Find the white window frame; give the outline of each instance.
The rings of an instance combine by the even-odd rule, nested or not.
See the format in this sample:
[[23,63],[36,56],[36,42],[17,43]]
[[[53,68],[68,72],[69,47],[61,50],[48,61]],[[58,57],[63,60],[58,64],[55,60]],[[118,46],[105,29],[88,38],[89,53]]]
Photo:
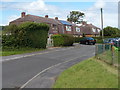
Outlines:
[[76,32],[81,32],[80,28],[78,27],[76,27]]
[[66,31],[72,31],[72,30],[71,26],[66,26]]
[[95,34],[96,30],[95,27],[94,29],[93,27],[92,30]]
[[97,29],[98,32],[100,32],[100,29]]

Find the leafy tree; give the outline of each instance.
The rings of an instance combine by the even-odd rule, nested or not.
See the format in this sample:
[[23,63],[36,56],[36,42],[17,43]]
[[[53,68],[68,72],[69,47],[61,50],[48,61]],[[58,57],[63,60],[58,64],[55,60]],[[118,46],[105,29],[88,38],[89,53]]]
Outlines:
[[67,20],[74,23],[78,24],[82,22],[83,21],[83,17],[86,15],[84,13],[77,11],[74,11],[70,12],[71,13],[67,16]]
[[[111,36],[120,35],[120,30],[117,28],[109,26],[108,26],[103,29],[104,33],[104,36]],[[100,33],[102,36],[102,31]]]

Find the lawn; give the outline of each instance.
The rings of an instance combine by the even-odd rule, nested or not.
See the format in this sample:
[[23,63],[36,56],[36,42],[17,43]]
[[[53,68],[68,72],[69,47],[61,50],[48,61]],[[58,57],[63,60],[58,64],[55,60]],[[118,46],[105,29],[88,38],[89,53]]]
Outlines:
[[29,53],[39,51],[45,50],[44,49],[32,48],[20,48],[18,49],[12,49],[8,50],[10,49],[6,50],[8,49],[3,50],[0,52],[0,56],[6,56],[20,54]]
[[92,58],[81,62],[80,63],[73,66],[61,73],[53,87],[54,88],[118,88],[118,72],[117,68],[111,66],[101,61],[94,59],[96,58]]

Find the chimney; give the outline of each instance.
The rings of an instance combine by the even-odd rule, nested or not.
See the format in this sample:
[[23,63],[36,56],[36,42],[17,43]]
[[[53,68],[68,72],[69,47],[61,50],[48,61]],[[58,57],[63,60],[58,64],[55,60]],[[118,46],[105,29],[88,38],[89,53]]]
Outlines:
[[82,21],[82,25],[86,25],[87,23],[88,22]]
[[55,20],[58,20],[58,17],[55,17]]
[[45,18],[48,18],[48,15],[45,15]]
[[21,15],[22,18],[25,17],[26,13],[24,12],[22,12]]

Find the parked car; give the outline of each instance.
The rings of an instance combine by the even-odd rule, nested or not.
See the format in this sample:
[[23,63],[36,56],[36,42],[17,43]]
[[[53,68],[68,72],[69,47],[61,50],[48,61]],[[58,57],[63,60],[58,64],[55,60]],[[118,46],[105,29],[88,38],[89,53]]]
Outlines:
[[114,46],[119,47],[120,47],[120,37],[117,37],[117,39],[116,37],[114,41],[113,39],[114,45]]
[[89,45],[87,44],[95,45],[96,41],[94,38],[90,37],[85,37],[80,40],[80,44],[84,44]]
[[114,45],[114,41],[117,39],[114,38],[108,38],[104,39],[103,43],[106,44]]

